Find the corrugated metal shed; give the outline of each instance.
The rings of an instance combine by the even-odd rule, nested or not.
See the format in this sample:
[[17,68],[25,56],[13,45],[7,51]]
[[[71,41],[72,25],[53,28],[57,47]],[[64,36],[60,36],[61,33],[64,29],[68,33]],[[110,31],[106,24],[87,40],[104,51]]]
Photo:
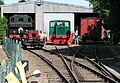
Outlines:
[[93,11],[93,10],[90,6],[89,8],[78,5],[66,4],[62,3],[58,3],[45,1],[43,2],[44,8],[44,12],[70,12],[79,13],[77,12],[82,13],[88,12],[86,13],[92,13]]
[[92,13],[93,11],[93,10],[90,6],[89,8],[77,5],[68,4],[58,3],[45,1],[41,2],[42,5],[41,6],[37,6],[37,1],[33,1],[35,2],[30,2],[18,3],[10,4],[6,5],[8,4],[2,6],[3,12],[4,13],[36,13],[36,8],[41,7],[43,10],[43,12],[72,12],[77,13],[75,12],[83,13],[87,12],[88,13]]
[[[93,10],[90,6],[89,8],[78,5],[67,4],[59,3],[44,1],[40,2],[36,1],[31,1],[33,2],[25,2],[21,3],[9,4],[3,5],[1,8],[1,15],[2,17],[4,13],[34,13],[35,15],[36,29],[39,30],[43,30],[45,29],[45,25],[43,24],[46,24],[44,20],[48,19],[44,17],[46,13],[49,15],[52,13],[55,13],[52,15],[55,20],[55,17],[53,16],[58,16],[58,14],[68,13],[67,14],[69,15],[67,16],[72,15],[73,17],[70,18],[73,18],[73,20],[70,21],[73,23],[74,21],[74,17],[74,13],[92,13],[93,11]],[[72,24],[72,25],[73,28],[74,24]],[[67,17],[66,18],[67,20]]]
[[24,3],[18,3],[5,5],[2,6],[2,10],[3,12],[1,13],[35,13],[35,10],[34,3],[30,3],[26,2]]

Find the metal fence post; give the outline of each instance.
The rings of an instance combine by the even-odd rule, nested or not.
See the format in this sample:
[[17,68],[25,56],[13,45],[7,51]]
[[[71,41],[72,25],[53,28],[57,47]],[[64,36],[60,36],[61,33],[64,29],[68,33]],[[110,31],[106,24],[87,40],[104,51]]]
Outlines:
[[22,47],[21,40],[18,44],[19,52],[19,61],[23,60],[22,59]]

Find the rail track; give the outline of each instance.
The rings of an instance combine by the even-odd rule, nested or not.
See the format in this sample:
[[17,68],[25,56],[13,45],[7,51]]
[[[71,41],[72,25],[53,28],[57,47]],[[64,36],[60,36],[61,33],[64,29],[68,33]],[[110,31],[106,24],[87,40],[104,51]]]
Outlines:
[[[109,70],[107,69],[105,65],[101,62],[99,56],[100,56],[99,53],[99,47],[96,45],[94,45],[94,53],[95,51],[94,56],[95,60],[94,61],[90,59],[90,58],[79,52],[78,54],[81,56],[83,57],[81,58],[83,58],[92,64],[96,66],[95,67],[99,69],[102,73],[103,74],[109,78],[110,79],[112,79],[118,83],[120,82],[120,78],[119,78]],[[69,48],[75,52],[77,51],[73,49],[69,47]]]
[[[27,50],[30,52],[35,55],[47,63],[43,63],[48,65],[48,68],[46,69],[52,69],[52,70],[48,72],[52,74],[49,75],[55,78],[52,78],[48,80],[49,82],[47,83],[78,83],[82,82],[89,83],[87,82],[101,83],[99,82],[106,83],[116,83],[119,81],[117,80],[112,78],[110,74],[105,70],[106,71],[102,71],[105,69],[101,67],[98,63],[94,62],[90,59],[79,52],[85,47],[83,46],[77,51],[68,46],[70,49],[70,50],[74,51],[74,54],[71,54],[73,53],[66,51],[69,53],[70,53],[69,56],[64,55],[64,52],[59,51],[59,50],[56,45],[53,49],[52,47],[52,51],[47,49],[39,50]],[[76,54],[81,54],[79,55],[83,57],[84,58],[76,58]],[[56,75],[54,76],[53,74],[54,74]],[[51,72],[55,72],[53,73]]]
[[[52,62],[48,59],[46,57],[44,57],[48,55],[44,55],[45,56],[41,55],[33,51],[29,50],[28,51],[32,53],[41,59],[45,62],[47,62],[45,63],[49,65],[46,65],[50,67],[51,68],[45,68],[45,72],[46,70],[47,69],[51,69],[52,67],[52,71],[48,71],[48,73],[51,73],[47,75],[49,76],[47,77],[51,77],[48,79],[48,83],[70,83],[68,79],[69,79],[69,76],[65,75],[67,76],[62,75],[64,74],[60,72],[54,64],[53,66],[53,60]],[[59,61],[59,59],[57,59],[54,61]],[[53,71],[57,73],[55,73],[51,72]],[[49,55],[50,55],[50,54],[49,53]],[[52,57],[52,54],[51,55]],[[57,65],[57,64],[56,63],[56,65]],[[54,74],[55,74],[55,75],[54,76]],[[57,75],[57,76],[56,77],[56,75]]]
[[[79,82],[72,71],[71,72],[71,68],[67,65],[69,64],[63,59],[65,58],[62,58],[62,55],[59,55],[57,56],[53,54],[42,52],[42,55],[38,54],[40,52],[34,52],[30,50],[28,51],[32,53],[33,53],[39,57],[43,60],[47,62],[46,63],[54,67],[54,69],[56,72],[61,74],[62,75],[58,75],[62,78],[63,83],[65,79],[65,83],[79,83]],[[57,81],[56,83],[58,83]]]
[[94,46],[95,52],[95,58],[97,62],[104,70],[107,76],[111,77],[112,78],[118,82],[119,83],[120,83],[120,78],[119,78],[115,75],[109,70],[107,69],[101,61],[99,56],[100,56],[98,51],[99,49],[98,45],[96,45]]

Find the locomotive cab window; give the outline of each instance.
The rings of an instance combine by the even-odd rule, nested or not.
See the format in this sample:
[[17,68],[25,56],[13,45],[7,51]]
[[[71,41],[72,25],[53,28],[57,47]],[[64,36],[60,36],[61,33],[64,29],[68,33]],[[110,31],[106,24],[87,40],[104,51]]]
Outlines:
[[11,20],[11,22],[14,22],[14,17],[12,17]]
[[62,26],[63,25],[62,22],[57,22],[57,25],[61,25]]
[[28,18],[28,22],[31,22],[31,18]]
[[21,17],[17,20],[20,22],[23,22],[24,19]]
[[65,22],[65,25],[66,27],[70,27],[70,23],[69,22]]
[[55,22],[51,22],[51,27],[54,27],[55,26]]

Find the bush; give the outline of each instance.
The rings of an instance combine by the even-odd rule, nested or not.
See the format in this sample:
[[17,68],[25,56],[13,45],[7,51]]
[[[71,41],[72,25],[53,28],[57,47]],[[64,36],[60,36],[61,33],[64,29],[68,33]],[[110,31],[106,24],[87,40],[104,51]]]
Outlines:
[[6,31],[7,23],[7,19],[4,17],[0,17],[0,40],[2,40],[4,35],[5,35]]

